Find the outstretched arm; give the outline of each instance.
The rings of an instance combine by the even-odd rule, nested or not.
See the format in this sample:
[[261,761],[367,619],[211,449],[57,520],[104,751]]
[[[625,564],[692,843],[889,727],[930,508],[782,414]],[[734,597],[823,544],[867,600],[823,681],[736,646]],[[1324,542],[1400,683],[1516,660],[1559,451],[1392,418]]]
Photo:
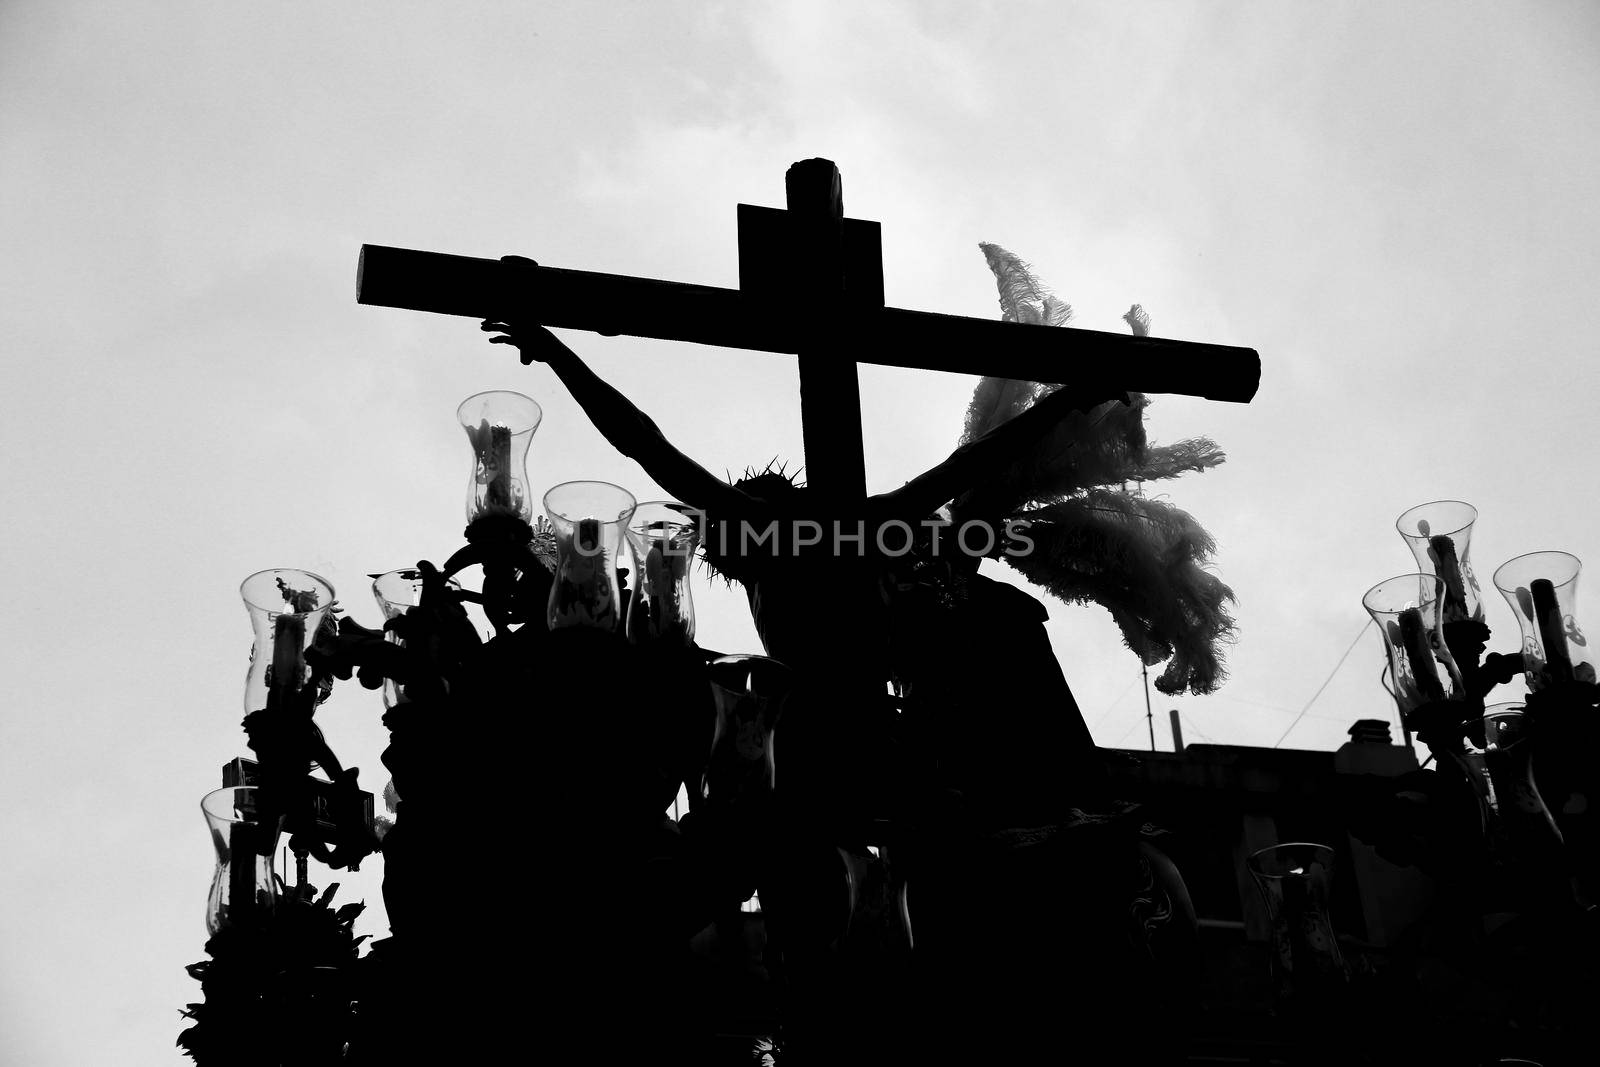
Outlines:
[[542,326],[515,326],[504,322],[484,321],[480,329],[503,335],[490,338],[491,343],[513,344],[521,351],[521,363],[543,362],[555,372],[596,427],[615,448],[636,461],[672,497],[695,508],[720,514],[737,514],[747,501],[745,494],[710,473],[668,441],[653,420],[613,387],[602,380],[568,347]]
[[885,519],[898,518],[908,522],[917,522],[975,485],[1000,473],[1041,440],[1059,421],[1074,410],[1086,412],[1111,399],[1127,403],[1127,393],[1108,389],[1102,384],[1078,387],[1064,386],[1034,403],[1030,408],[978,438],[958,447],[947,459],[893,491],[873,496],[874,510]]

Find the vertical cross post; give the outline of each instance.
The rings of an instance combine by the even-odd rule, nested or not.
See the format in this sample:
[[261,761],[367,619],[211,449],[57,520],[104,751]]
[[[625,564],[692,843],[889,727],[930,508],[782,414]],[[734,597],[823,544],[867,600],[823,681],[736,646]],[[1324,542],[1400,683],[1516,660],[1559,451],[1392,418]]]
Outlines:
[[796,162],[786,173],[786,205],[794,221],[796,268],[804,338],[798,360],[807,484],[822,494],[845,500],[865,499],[866,493],[858,370],[847,331],[837,328],[844,308],[846,275],[843,240],[844,219],[841,176],[835,164],[823,158]]

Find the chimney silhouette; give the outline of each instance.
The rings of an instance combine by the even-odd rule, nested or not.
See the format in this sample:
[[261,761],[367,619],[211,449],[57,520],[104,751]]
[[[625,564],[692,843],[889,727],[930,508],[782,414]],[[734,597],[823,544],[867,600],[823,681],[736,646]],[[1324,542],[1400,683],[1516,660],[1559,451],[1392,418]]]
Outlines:
[[1387,721],[1374,719],[1363,719],[1355,722],[1348,730],[1352,743],[1392,745],[1392,738],[1390,725]]

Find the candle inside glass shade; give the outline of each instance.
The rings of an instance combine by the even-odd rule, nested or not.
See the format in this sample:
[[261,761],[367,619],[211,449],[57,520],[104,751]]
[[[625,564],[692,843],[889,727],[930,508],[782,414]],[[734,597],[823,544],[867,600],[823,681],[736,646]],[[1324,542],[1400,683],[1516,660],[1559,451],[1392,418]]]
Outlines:
[[272,671],[268,681],[270,692],[281,697],[294,694],[302,683],[305,668],[305,652],[308,645],[308,614],[316,610],[318,595],[316,589],[296,589],[288,585],[284,577],[279,575],[274,580],[288,610],[273,617],[273,640]]
[[477,453],[478,463],[477,482],[485,486],[485,509],[490,510],[506,510],[514,507],[511,489],[510,467],[511,463],[511,430],[503,425],[492,425],[484,419],[475,431],[469,430],[469,437]]
[[206,929],[212,937],[224,929],[255,924],[270,916],[276,907],[279,881],[273,863],[284,819],[282,814],[266,815],[257,787],[229,787],[210,792],[200,801],[216,853],[216,866],[207,902]]
[[467,517],[470,522],[485,516],[510,515],[531,523],[533,518],[532,501],[527,488],[526,457],[531,440],[542,420],[542,410],[536,402],[522,394],[508,391],[489,391],[467,398],[458,408],[457,415],[473,449],[474,463],[467,498]]
[[1483,620],[1483,610],[1480,590],[1469,561],[1470,543],[1477,512],[1472,505],[1457,500],[1440,500],[1419,505],[1407,510],[1396,521],[1397,530],[1406,541],[1421,571],[1438,575],[1444,580],[1443,620],[1446,624],[1464,619]]
[[[420,603],[424,585],[420,571],[413,567],[388,571],[375,576],[372,588],[373,595],[387,623],[408,613]],[[403,685],[386,676],[383,683],[382,697],[385,708],[391,708],[409,701]],[[385,625],[384,641],[404,648],[405,641],[395,630]],[[449,584],[453,587],[458,587],[453,578]]]
[[695,631],[695,615],[689,579],[690,566],[699,543],[699,512],[688,506],[674,501],[652,501],[637,505],[627,528],[627,537],[636,560],[634,588],[628,611],[627,634],[631,641],[662,640],[678,644],[692,643]]
[[1250,854],[1245,865],[1261,896],[1271,928],[1274,951],[1271,957],[1276,997],[1281,1006],[1310,1006],[1336,995],[1351,974],[1341,952],[1330,912],[1331,876],[1335,854],[1331,847],[1309,842],[1294,842],[1271,846]]
[[254,573],[241,584],[240,593],[250,614],[255,635],[245,693],[245,711],[249,713],[271,707],[288,707],[308,698],[304,690],[312,676],[305,657],[336,598],[330,582],[310,572],[285,568],[275,568]]
[[1532,865],[1559,864],[1564,838],[1539,790],[1528,744],[1528,726],[1522,702],[1506,702],[1488,706],[1481,717],[1466,721],[1460,750],[1451,754],[1477,797],[1485,841],[1493,864],[1514,869],[1526,869]]
[[1434,574],[1416,573],[1393,577],[1369,589],[1362,603],[1378,626],[1387,651],[1391,692],[1401,713],[1402,729],[1410,734],[1413,714],[1426,705],[1463,698],[1465,689],[1456,663],[1442,637],[1440,604],[1444,594],[1444,579]]
[[[1431,656],[1432,650],[1427,626],[1422,610],[1417,607],[1408,607],[1399,612],[1397,623],[1391,623],[1394,637],[1412,663],[1423,662]],[[1424,701],[1436,701],[1444,699],[1444,689],[1435,672],[1419,671],[1413,676]]]
[[557,554],[557,563],[547,608],[547,626],[552,630],[575,626],[615,631],[621,621],[621,589],[617,572],[617,556],[626,526],[636,506],[635,498],[623,488],[599,481],[570,481],[551,488],[544,497],[544,509],[552,525]]
[[1502,565],[1494,574],[1494,583],[1516,615],[1523,638],[1523,654],[1528,686],[1535,691],[1572,681],[1595,683],[1596,671],[1587,640],[1577,624],[1575,610],[1581,562],[1568,552],[1542,551],[1519,556]]
[[795,684],[791,670],[779,661],[763,656],[737,655],[716,658],[708,668],[717,712],[709,760],[695,789],[690,792],[691,808],[702,802],[733,802],[771,793],[775,789],[776,775],[772,736]]

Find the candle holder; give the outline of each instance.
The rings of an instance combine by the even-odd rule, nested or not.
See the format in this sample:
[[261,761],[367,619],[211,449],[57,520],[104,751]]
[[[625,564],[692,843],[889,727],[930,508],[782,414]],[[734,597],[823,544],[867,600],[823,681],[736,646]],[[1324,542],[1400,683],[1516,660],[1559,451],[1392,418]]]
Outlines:
[[550,630],[581,626],[615,632],[622,620],[621,590],[616,565],[624,531],[636,506],[635,498],[620,486],[598,481],[572,481],[557,485],[544,494],[544,510],[554,529],[557,565],[548,601],[547,622]]
[[512,627],[537,621],[543,613],[548,595],[549,569],[533,554],[534,518],[525,465],[529,445],[542,420],[542,410],[532,399],[513,391],[492,391],[473,395],[460,404],[457,415],[475,455],[467,492],[467,545],[453,553],[440,570],[447,579],[470,565],[483,566],[482,592],[457,596],[479,603],[498,636],[512,632]]
[[1535,692],[1573,682],[1596,683],[1596,669],[1587,641],[1576,622],[1575,610],[1581,562],[1572,554],[1560,551],[1540,551],[1515,557],[1497,569],[1492,580],[1514,612],[1521,630],[1523,659],[1528,687]]
[[1266,906],[1273,934],[1272,970],[1277,1003],[1281,1009],[1310,1009],[1331,1007],[1330,999],[1343,993],[1351,975],[1339,947],[1329,911],[1329,896],[1335,851],[1326,845],[1304,842],[1274,845],[1251,854],[1246,864]]
[[775,789],[776,775],[772,736],[794,684],[792,670],[775,659],[753,655],[722,656],[710,663],[709,672],[716,709],[716,717],[709,761],[696,789],[691,791],[691,799],[714,803],[732,803],[770,798]]
[[[376,602],[385,617],[384,640],[388,643],[403,649],[407,642],[395,620],[402,619],[421,604],[425,582],[421,570],[414,568],[393,570],[374,576],[372,591]],[[412,701],[404,685],[387,672],[383,677],[382,694],[385,708],[390,709]],[[460,593],[460,583],[453,579],[447,579],[444,586],[453,593]],[[430,684],[437,687],[437,679]]]
[[1422,504],[1407,510],[1396,521],[1397,530],[1407,543],[1421,572],[1439,575],[1444,581],[1443,620],[1445,624],[1465,620],[1482,621],[1484,616],[1481,593],[1469,560],[1471,534],[1478,513],[1472,505],[1456,500],[1442,500]]
[[[387,623],[406,614],[420,603],[423,585],[421,571],[414,569],[398,569],[376,576],[372,587],[373,595]],[[385,676],[383,680],[382,697],[385,708],[391,709],[400,704],[410,703],[403,686],[392,677]],[[384,641],[402,647],[406,644],[404,639],[386,624],[384,632]]]
[[336,597],[328,580],[304,570],[277,568],[254,573],[242,582],[240,592],[251,619],[255,637],[245,686],[244,707],[247,715],[260,710],[298,709],[308,715],[326,694],[305,657],[323,626]]
[[655,501],[638,504],[627,527],[627,537],[636,563],[626,628],[629,640],[636,643],[651,641],[682,645],[692,644],[695,633],[695,614],[689,578],[691,566],[700,541],[699,514],[689,506],[671,501]]
[[869,958],[895,953],[912,953],[915,944],[910,911],[908,884],[898,860],[899,847],[890,844],[884,835],[888,833],[887,821],[878,820],[874,826],[873,843],[848,846],[839,848],[845,866],[848,884],[849,916],[843,937],[855,942],[846,946]]
[[1464,720],[1470,707],[1461,674],[1443,636],[1440,606],[1444,596],[1445,578],[1435,574],[1415,573],[1391,577],[1369,589],[1363,598],[1363,605],[1378,626],[1385,643],[1389,666],[1390,691],[1399,709],[1407,745],[1413,732],[1428,731],[1427,742],[1434,727],[1452,728]]
[[531,524],[534,517],[525,464],[529,445],[542,420],[542,410],[536,402],[522,394],[509,391],[487,391],[470,396],[458,406],[457,416],[473,449],[474,461],[467,492],[466,511],[469,524],[487,516],[510,516]]
[[223,930],[241,926],[260,926],[273,916],[279,899],[279,880],[273,865],[284,816],[268,814],[261,803],[260,791],[251,785],[217,789],[204,797],[200,804],[216,851],[216,867],[208,898],[206,920],[207,933],[213,937]]
[[1504,702],[1489,706],[1482,717],[1465,723],[1463,752],[1453,754],[1477,797],[1488,860],[1493,868],[1512,874],[1560,866],[1564,839],[1534,780],[1528,722],[1521,702]]

